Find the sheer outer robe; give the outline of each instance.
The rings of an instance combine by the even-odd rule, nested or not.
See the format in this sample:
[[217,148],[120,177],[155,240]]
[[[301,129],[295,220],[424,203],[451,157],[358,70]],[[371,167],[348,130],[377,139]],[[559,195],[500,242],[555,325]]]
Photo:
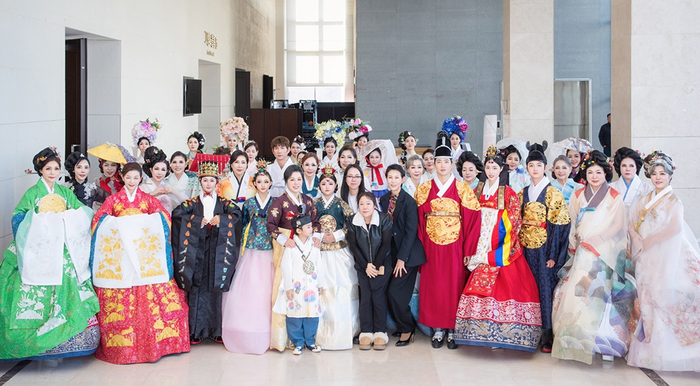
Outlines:
[[220,216],[220,223],[207,239],[207,227],[200,227],[204,216],[204,207],[199,197],[192,198],[179,205],[173,212],[172,218],[173,224],[172,241],[175,270],[175,278],[180,288],[187,292],[191,291],[192,280],[195,270],[202,268],[195,266],[196,261],[205,261],[209,266],[209,276],[206,280],[208,290],[212,292],[225,292],[229,289],[239,255],[241,228],[241,212],[235,204],[225,198],[217,196],[213,214]]
[[541,329],[541,316],[537,286],[528,266],[522,256],[522,250],[518,236],[521,227],[520,204],[517,194],[508,186],[500,186],[496,194],[488,198],[477,189],[480,196],[481,214],[481,235],[476,255],[471,257],[469,267],[472,271],[470,278],[462,293],[457,312],[455,339],[457,343],[491,347],[499,347],[534,352],[539,344]]
[[[462,182],[455,180],[446,190],[442,197],[438,196],[439,189],[434,179],[419,185],[415,197],[418,208],[418,235],[424,246],[427,262],[421,266],[420,289],[419,322],[430,327],[454,329],[455,323],[455,316],[460,296],[468,274],[462,258],[475,254],[480,234],[481,218],[479,202],[471,188]],[[447,212],[456,214],[451,216],[428,216],[433,212]]]
[[[700,251],[695,237],[685,221],[683,205],[676,195],[671,192],[646,215],[638,230],[645,248],[633,256],[641,316],[636,334],[632,339],[627,359],[629,365],[643,367],[661,371],[700,371],[700,313],[698,313],[698,299],[700,299]],[[631,212],[630,233],[634,232],[635,225],[640,218],[640,212],[653,197],[653,192],[640,197],[632,208]],[[632,241],[631,250],[636,252],[638,240],[631,236]]]
[[[273,198],[268,211],[267,220],[267,229],[273,240],[273,260],[275,268],[275,275],[273,283],[271,306],[277,300],[278,290],[282,277],[280,266],[285,247],[277,242],[277,239],[281,233],[289,237],[292,230],[292,220],[298,213],[298,207],[288,196],[285,190],[279,197]],[[283,351],[286,345],[287,338],[286,327],[286,320],[285,315],[279,314],[273,312],[272,316],[271,337],[271,348]],[[317,210],[311,198],[305,195],[300,193],[301,201],[306,207],[306,211],[310,215],[315,233],[320,232]]]
[[[542,225],[523,225],[519,233],[520,240],[523,247],[523,252],[532,273],[536,280],[539,291],[542,319],[542,328],[551,329],[552,300],[555,287],[559,280],[557,273],[566,261],[568,240],[571,224],[570,214],[563,195],[556,187],[549,185],[535,198],[529,197],[529,190],[527,186],[519,195],[522,206],[522,219],[529,224],[538,223]],[[554,268],[546,268],[547,260],[555,260]]]
[[[97,342],[91,342],[91,338],[88,319],[94,316],[100,308],[89,279],[82,283],[78,283],[73,262],[64,246],[63,280],[61,286],[43,286],[23,285],[18,267],[15,243],[14,239],[3,255],[3,259],[0,263],[0,359],[17,359],[35,356],[45,353],[57,357],[87,355],[95,350]],[[43,182],[40,180],[26,191],[15,208],[12,219],[12,229],[15,237],[19,226],[29,211],[44,212],[42,199],[49,194]],[[54,193],[65,199],[65,209],[76,209],[84,206],[68,188],[54,184]],[[55,324],[56,320],[63,320],[63,323]]]
[[[626,353],[630,339],[628,323],[635,291],[629,279],[633,274],[632,263],[626,258],[627,236],[627,219],[621,195],[610,187],[602,200],[593,211],[580,212],[588,205],[583,188],[572,196],[569,210],[573,223],[569,237],[569,258],[559,273],[561,279],[555,289],[553,304],[552,324],[555,337],[552,354],[555,358],[575,360],[590,364],[594,353],[608,354],[621,357]],[[591,249],[583,248],[583,244]]]
[[[172,277],[172,257],[168,256],[169,270],[171,280],[165,283],[140,286],[122,289],[96,288],[96,292],[100,301],[100,311],[98,315],[102,341],[96,353],[96,358],[112,363],[123,364],[130,363],[153,362],[165,355],[189,351],[188,316],[187,300],[184,292],[178,288]],[[166,221],[166,231],[170,231],[170,214],[164,209],[159,200],[137,188],[134,200],[130,203],[125,189],[107,199],[93,219],[93,236],[103,217],[109,215],[117,217],[144,213],[148,214],[161,213]],[[165,240],[169,242],[169,234]]]

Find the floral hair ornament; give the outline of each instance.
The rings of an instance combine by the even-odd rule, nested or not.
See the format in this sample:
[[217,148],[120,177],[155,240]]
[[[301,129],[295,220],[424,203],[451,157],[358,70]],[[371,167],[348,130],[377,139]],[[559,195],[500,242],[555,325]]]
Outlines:
[[463,141],[465,137],[468,127],[467,123],[465,119],[457,115],[450,118],[445,119],[442,125],[441,130],[447,132],[449,137],[454,134],[459,136],[461,141]]
[[647,156],[643,159],[643,166],[645,174],[647,178],[651,178],[651,174],[655,166],[662,166],[668,173],[672,175],[676,168],[675,164],[671,157],[662,151],[653,150],[652,153]]
[[344,119],[343,127],[348,134],[349,139],[353,140],[361,136],[366,135],[371,131],[372,131],[372,127],[369,125],[370,121],[363,121],[361,118],[357,117],[356,118]]
[[239,117],[232,117],[223,122],[220,123],[220,144],[225,144],[226,138],[232,135],[241,143],[245,143],[248,141],[249,133],[249,127],[243,118]]
[[150,145],[154,145],[157,138],[157,133],[162,127],[157,118],[152,121],[151,122],[149,117],[145,121],[141,121],[133,126],[131,133],[134,145],[138,145],[139,139],[146,137],[149,141]]
[[326,138],[331,137],[336,141],[338,149],[342,147],[345,142],[346,130],[340,122],[335,120],[329,120],[315,125],[316,130],[314,134],[314,138],[318,140],[319,142],[323,142]]
[[297,135],[293,140],[292,143],[296,143],[299,144],[301,152],[302,151],[306,151],[306,145],[305,141],[301,135]]

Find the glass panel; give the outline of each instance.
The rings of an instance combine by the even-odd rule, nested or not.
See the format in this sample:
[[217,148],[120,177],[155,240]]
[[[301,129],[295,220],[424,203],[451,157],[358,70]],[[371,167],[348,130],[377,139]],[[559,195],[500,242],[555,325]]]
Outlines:
[[296,83],[301,84],[315,84],[319,83],[319,56],[296,56]]
[[341,87],[316,87],[316,100],[319,102],[344,102],[344,87],[340,86]]
[[296,21],[303,22],[319,22],[319,0],[296,0],[295,13]]
[[346,67],[344,58],[341,54],[341,56],[323,56],[323,83],[344,83],[345,79]]
[[346,11],[346,0],[323,0],[323,21],[327,22],[332,21],[337,21],[341,22],[344,20]]
[[289,103],[297,103],[301,100],[316,100],[315,91],[315,87],[287,87],[286,92],[286,96]]
[[295,47],[296,51],[319,51],[319,27],[316,25],[297,25],[295,28],[296,36]]
[[345,49],[345,25],[323,25],[323,51],[341,51]]

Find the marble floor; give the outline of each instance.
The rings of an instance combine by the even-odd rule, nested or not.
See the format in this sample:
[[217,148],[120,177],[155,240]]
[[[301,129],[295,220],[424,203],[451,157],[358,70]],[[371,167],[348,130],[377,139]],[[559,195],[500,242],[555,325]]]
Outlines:
[[700,373],[652,373],[648,375],[640,369],[627,366],[624,360],[616,359],[614,363],[603,363],[598,357],[591,366],[580,363],[558,360],[540,352],[533,354],[509,350],[462,346],[453,352],[445,347],[438,350],[431,348],[429,338],[418,334],[414,344],[401,348],[389,346],[386,351],[359,351],[356,347],[352,350],[334,352],[326,351],[316,354],[306,351],[300,356],[293,356],[289,350],[284,353],[269,352],[261,356],[233,354],[226,351],[222,345],[206,342],[192,348],[191,353],[164,357],[156,363],[118,366],[102,362],[92,357],[64,359],[61,363],[43,361],[31,362],[8,380],[8,372],[17,362],[0,362],[0,386],[30,385],[34,386],[55,385],[120,385],[229,385],[233,384],[254,385],[285,384],[306,386],[320,384],[333,385],[369,384],[398,386],[421,385],[515,385],[519,386],[568,385],[596,386],[601,385],[700,385]]

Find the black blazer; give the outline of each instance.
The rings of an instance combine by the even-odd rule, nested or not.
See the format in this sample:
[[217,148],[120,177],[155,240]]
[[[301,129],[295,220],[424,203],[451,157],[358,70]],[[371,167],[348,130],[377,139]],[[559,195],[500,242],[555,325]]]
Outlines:
[[[424,248],[418,237],[418,214],[416,201],[406,192],[402,189],[399,194],[393,214],[393,232],[392,255],[395,261],[397,259],[403,260],[407,267],[415,267],[425,263],[426,259]],[[387,193],[380,198],[381,207],[385,212],[388,208],[391,194]]]

